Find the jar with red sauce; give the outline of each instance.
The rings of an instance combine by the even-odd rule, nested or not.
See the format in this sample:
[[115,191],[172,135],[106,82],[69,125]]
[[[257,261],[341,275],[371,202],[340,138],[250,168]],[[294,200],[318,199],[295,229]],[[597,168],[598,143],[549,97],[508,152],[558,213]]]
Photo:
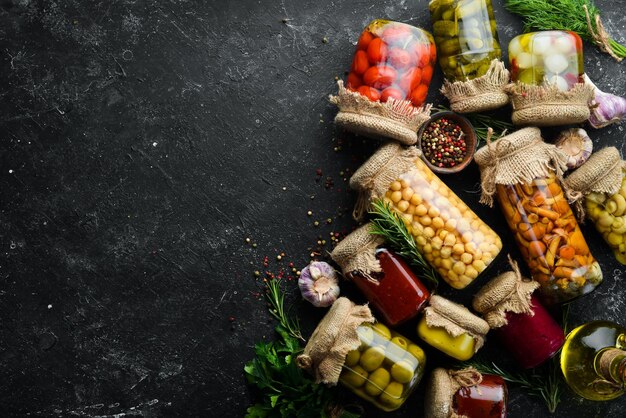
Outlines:
[[410,100],[414,106],[419,107],[423,105],[426,99],[436,57],[436,49],[431,33],[407,24],[380,19],[376,19],[365,28],[359,39],[346,84],[348,89],[357,92],[373,101],[385,102],[390,98],[398,100]]
[[500,376],[483,374],[472,368],[468,368],[461,370],[449,370],[438,368],[433,371],[427,390],[425,405],[425,416],[431,418],[448,418],[452,416],[461,416],[467,418],[505,418],[508,398],[508,393],[505,381]]
[[542,305],[533,293],[540,286],[537,282],[523,279],[516,263],[511,260],[512,271],[506,272],[493,279],[476,294],[473,301],[473,306],[476,311],[481,313],[501,342],[523,368],[534,368],[554,356],[564,344],[564,333],[561,327]]
[[346,278],[353,282],[371,303],[385,323],[395,326],[415,317],[426,305],[430,296],[430,292],[400,256],[385,248],[379,248],[383,243],[382,237],[371,234],[371,224],[366,224],[353,232],[341,241],[330,255],[341,268]]

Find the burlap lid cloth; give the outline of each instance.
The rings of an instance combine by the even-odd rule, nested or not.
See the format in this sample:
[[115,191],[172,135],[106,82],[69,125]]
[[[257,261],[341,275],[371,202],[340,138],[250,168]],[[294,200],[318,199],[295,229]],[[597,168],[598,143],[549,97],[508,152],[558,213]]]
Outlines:
[[429,305],[425,310],[424,315],[428,326],[442,328],[453,338],[466,333],[475,340],[474,352],[476,352],[484,345],[485,336],[490,329],[489,324],[479,317],[473,314],[464,306],[457,304],[437,295],[434,295],[430,297]]
[[415,161],[422,155],[420,150],[413,146],[406,148],[397,143],[389,142],[377,150],[352,176],[349,183],[351,188],[359,192],[358,199],[353,212],[353,216],[355,220],[361,220],[369,209],[372,201],[379,198],[383,198],[390,184],[401,175],[415,168]]
[[585,211],[582,202],[584,197],[590,193],[594,192],[599,193],[604,193],[610,196],[618,192],[621,186],[622,180],[622,170],[624,167],[624,163],[621,159],[620,153],[616,147],[606,147],[592,154],[589,160],[564,179],[564,184],[568,199],[573,206],[580,220],[584,219]]
[[507,324],[506,313],[509,312],[534,316],[531,301],[531,295],[539,286],[538,282],[528,279],[524,279],[521,274],[518,264],[509,257],[509,260],[512,270],[501,274],[486,284],[474,297],[473,302],[473,306],[476,311],[482,314],[484,318],[492,329],[498,328]]
[[581,123],[587,120],[590,115],[589,102],[594,98],[594,88],[588,84],[578,83],[568,91],[561,91],[554,85],[540,86],[530,85],[518,82],[507,87],[507,91],[511,97],[512,111],[512,121],[514,125],[527,126],[555,126]]
[[495,59],[491,63],[488,71],[484,75],[471,80],[451,82],[445,80],[441,92],[447,97],[450,102],[451,110],[460,113],[466,113],[481,112],[496,109],[505,105],[510,101],[505,87],[509,84],[510,78],[509,72],[502,61]]
[[504,136],[494,141],[487,140],[487,144],[476,152],[474,158],[481,171],[481,185],[482,191],[480,202],[492,206],[497,184],[511,185],[531,182],[535,178],[545,177],[555,172],[560,179],[566,169],[567,155],[560,150],[554,145],[545,143],[541,136],[541,131],[536,127],[521,129],[509,135]]
[[342,80],[338,80],[338,86],[339,90],[337,96],[330,95],[329,100],[338,107],[339,111],[335,118],[335,123],[347,130],[370,137],[393,139],[407,145],[414,145],[417,141],[417,132],[423,123],[429,120],[431,105],[426,105],[417,109],[409,100],[396,100],[391,98],[385,102],[375,102],[370,100],[357,92],[351,91],[345,88]]
[[383,244],[384,240],[381,236],[371,234],[371,224],[368,223],[362,226],[344,238],[335,248],[331,254],[332,259],[339,265],[343,272],[344,276],[350,273],[355,273],[372,282],[378,283],[378,281],[374,276],[375,273],[380,273],[382,270],[380,263],[376,257],[376,251],[377,247]]
[[364,305],[356,305],[345,297],[340,297],[335,302],[314,331],[303,351],[297,358],[297,365],[311,373],[314,377],[317,384],[322,383],[330,385],[337,385],[345,358],[349,351],[357,349],[361,343],[357,333],[357,328],[364,323],[371,323],[376,322],[368,306]]
[[425,400],[425,417],[430,418],[467,418],[463,415],[458,415],[454,409],[454,396],[459,389],[479,385],[483,380],[482,374],[472,367],[460,370],[448,370],[441,368],[437,368],[433,370],[427,389]]

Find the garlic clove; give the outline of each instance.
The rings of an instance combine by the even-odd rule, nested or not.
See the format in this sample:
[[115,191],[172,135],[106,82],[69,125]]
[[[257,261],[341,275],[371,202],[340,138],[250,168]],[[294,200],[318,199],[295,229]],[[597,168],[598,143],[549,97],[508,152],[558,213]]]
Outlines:
[[585,130],[580,128],[573,128],[561,132],[555,144],[556,146],[568,156],[567,165],[568,169],[572,170],[578,167],[588,160],[593,150],[593,143]]

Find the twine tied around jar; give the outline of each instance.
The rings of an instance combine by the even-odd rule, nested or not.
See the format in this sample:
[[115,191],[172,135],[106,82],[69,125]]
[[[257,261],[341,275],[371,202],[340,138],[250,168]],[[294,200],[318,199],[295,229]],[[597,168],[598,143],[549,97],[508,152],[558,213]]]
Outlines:
[[355,273],[372,283],[379,284],[379,282],[372,274],[382,272],[381,264],[376,257],[376,248],[384,243],[384,239],[378,235],[371,234],[371,224],[369,223],[357,229],[343,239],[335,248],[331,253],[331,257],[341,268],[345,277],[350,273]]
[[384,197],[385,193],[393,181],[397,180],[400,175],[407,172],[412,168],[415,168],[415,160],[421,157],[421,151],[417,148],[413,146],[406,148],[395,142],[389,142],[380,147],[352,176],[349,183],[351,188],[359,192],[356,205],[353,211],[353,218],[358,221],[362,220],[369,209],[373,200]]
[[497,58],[491,61],[488,71],[482,76],[470,80],[451,82],[445,80],[440,92],[449,99],[450,105],[452,111],[460,113],[468,113],[481,112],[496,109],[505,105],[510,101],[505,89],[510,80],[510,74],[502,61]]
[[[619,356],[624,356],[625,351],[617,348],[609,348],[601,354],[598,366],[598,373],[602,378],[597,379],[592,382],[593,389],[599,393],[607,395],[613,394],[624,390],[625,388],[624,384],[616,382],[611,375],[610,370],[613,361]],[[625,357],[622,361],[626,361]]]
[[406,145],[413,145],[418,141],[417,132],[423,123],[429,119],[432,105],[428,104],[417,109],[409,100],[398,100],[391,98],[385,102],[373,101],[357,92],[351,91],[344,87],[342,80],[338,80],[338,94],[329,96],[329,100],[338,107],[339,111],[335,118],[335,123],[348,130],[371,137],[394,139]]
[[583,6],[585,13],[587,22],[588,30],[594,44],[599,47],[601,51],[608,53],[612,57],[618,62],[622,62],[622,58],[616,55],[611,46],[610,42],[611,38],[604,26],[598,13],[595,17],[595,29],[592,23],[588,7],[585,3]]
[[367,305],[356,305],[345,297],[340,297],[333,304],[328,312],[320,322],[307,343],[302,354],[297,357],[296,362],[299,367],[313,374],[316,384],[323,383],[333,386],[337,384],[346,356],[349,351],[357,349],[361,343],[356,329],[364,323],[374,323],[375,319]]
[[569,202],[572,206],[580,222],[584,221],[585,211],[583,203],[583,197],[593,192],[598,193],[603,193],[610,196],[618,192],[621,186],[622,180],[622,170],[626,168],[626,162],[622,161],[618,149],[614,147],[606,147],[592,154],[588,161],[583,164],[571,174],[565,178],[563,185]]
[[497,184],[508,185],[531,183],[535,178],[547,177],[554,172],[560,180],[566,168],[567,156],[554,145],[545,143],[541,136],[541,131],[537,128],[532,127],[521,129],[513,133],[501,137],[493,142],[490,134],[487,139],[487,144],[475,153],[475,160],[481,169],[481,194],[480,203],[485,204],[492,207]]
[[518,265],[509,254],[508,258],[512,271],[505,272],[493,279],[476,294],[473,301],[473,306],[476,311],[481,313],[492,329],[499,328],[507,324],[506,313],[511,312],[519,314],[527,314],[534,317],[531,300],[532,293],[540,286],[538,282],[531,280],[525,279],[522,275]]
[[454,396],[459,389],[478,385],[482,382],[483,378],[482,374],[473,367],[469,367],[461,370],[448,370],[441,368],[434,369],[427,389],[425,407],[425,416],[429,418],[467,418],[466,416],[457,414],[454,409]]

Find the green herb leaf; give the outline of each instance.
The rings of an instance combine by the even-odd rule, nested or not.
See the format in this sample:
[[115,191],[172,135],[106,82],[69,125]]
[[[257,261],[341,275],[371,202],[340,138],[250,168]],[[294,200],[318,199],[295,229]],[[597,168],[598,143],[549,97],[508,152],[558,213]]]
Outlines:
[[437,273],[424,259],[418,248],[414,238],[409,232],[406,226],[389,204],[380,199],[372,202],[372,208],[370,212],[372,216],[372,223],[371,233],[381,236],[390,247],[398,254],[404,258],[417,268],[419,274],[428,280],[435,289],[439,283],[439,277]]

